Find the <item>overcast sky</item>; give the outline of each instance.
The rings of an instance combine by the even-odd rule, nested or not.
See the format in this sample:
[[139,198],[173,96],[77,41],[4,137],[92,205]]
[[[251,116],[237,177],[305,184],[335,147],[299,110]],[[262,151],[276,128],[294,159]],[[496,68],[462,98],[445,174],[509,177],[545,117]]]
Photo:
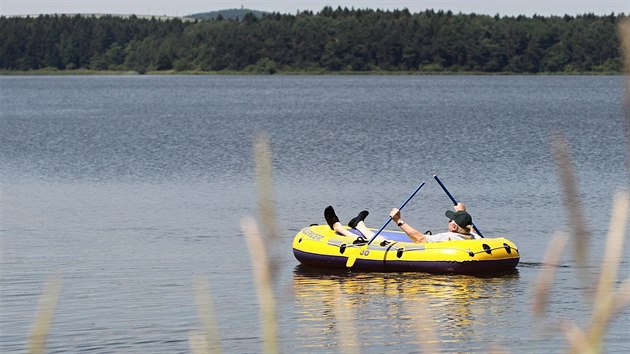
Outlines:
[[215,0],[113,0],[106,1],[98,0],[0,0],[0,14],[5,16],[30,14],[81,13],[99,13],[153,15],[184,16],[189,14],[241,7],[271,12],[294,13],[299,10],[320,11],[324,6],[356,8],[387,9],[391,10],[406,8],[413,13],[427,9],[442,10],[450,10],[454,12],[515,16],[520,15],[531,16],[535,14],[546,16],[553,15],[574,15],[588,13],[599,15],[617,14],[621,13],[630,14],[630,0],[522,0],[492,0],[398,1],[373,0],[353,1],[318,0],[306,1],[276,0]]

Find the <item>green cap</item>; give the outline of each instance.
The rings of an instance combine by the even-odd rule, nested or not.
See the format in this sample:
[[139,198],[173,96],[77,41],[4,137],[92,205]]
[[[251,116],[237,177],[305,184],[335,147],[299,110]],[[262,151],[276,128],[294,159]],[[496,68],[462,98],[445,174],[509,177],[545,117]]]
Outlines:
[[446,210],[445,214],[449,219],[454,220],[457,225],[463,228],[465,228],[470,225],[472,225],[472,218],[470,214],[465,211],[459,211],[455,212],[451,210]]

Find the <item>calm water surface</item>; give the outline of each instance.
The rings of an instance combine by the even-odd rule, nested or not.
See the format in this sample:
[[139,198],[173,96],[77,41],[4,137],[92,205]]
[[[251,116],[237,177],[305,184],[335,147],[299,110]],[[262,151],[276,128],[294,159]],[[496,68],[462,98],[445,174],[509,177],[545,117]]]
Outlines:
[[[363,352],[419,352],[430,339],[422,331],[427,325],[434,329],[443,352],[486,352],[499,346],[510,352],[563,352],[567,346],[558,322],[588,323],[591,307],[578,274],[593,276],[599,272],[614,192],[628,185],[623,130],[621,77],[362,77],[135,76],[129,77],[0,77],[1,265],[0,352],[23,352],[45,281],[55,274],[63,278],[63,289],[48,341],[49,352],[91,352],[166,353],[189,352],[188,335],[201,328],[194,301],[193,280],[198,275],[209,281],[225,353],[256,353],[262,351],[258,307],[250,259],[240,227],[241,217],[257,214],[257,197],[252,158],[252,139],[262,131],[270,137],[273,153],[274,194],[279,234],[271,252],[279,263],[274,286],[282,352],[321,353],[337,352],[347,332],[333,316],[336,301],[351,310]],[[291,252],[291,240],[297,231],[310,223],[323,223],[323,207],[333,203],[344,222],[364,208],[370,210],[368,224],[380,227],[391,207],[398,206],[422,179],[428,183],[404,211],[405,219],[420,228],[441,231],[447,226],[443,213],[451,203],[431,177],[437,173],[457,198],[466,203],[485,237],[506,236],[518,245],[523,257],[516,273],[483,277],[414,274],[377,274],[316,272],[300,267]],[[555,281],[547,314],[536,318],[531,312],[532,290],[550,239],[559,230],[570,230],[550,146],[552,136],[563,133],[570,146],[592,237],[586,269],[577,267],[570,252],[564,256]],[[626,308],[613,319],[605,339],[605,353],[626,353],[630,347],[630,311]],[[629,277],[630,252],[625,248],[619,279]]]

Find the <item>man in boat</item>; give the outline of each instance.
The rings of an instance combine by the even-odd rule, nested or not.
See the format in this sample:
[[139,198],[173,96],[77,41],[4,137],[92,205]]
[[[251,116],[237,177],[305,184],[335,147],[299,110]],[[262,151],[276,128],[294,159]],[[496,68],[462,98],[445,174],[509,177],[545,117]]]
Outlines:
[[[464,204],[458,203],[453,210],[446,210],[445,215],[449,220],[446,232],[433,235],[429,232],[421,233],[403,220],[399,209],[395,208],[391,210],[389,215],[392,219],[407,235],[411,240],[417,243],[436,242],[455,240],[467,240],[481,238],[472,232],[472,217],[466,210]],[[331,229],[342,235],[350,237],[358,237],[342,226],[332,207],[328,206],[324,212],[325,219]],[[354,218],[348,224],[348,226],[359,231],[365,238],[370,238],[375,234],[368,229],[364,222],[369,213],[367,210],[363,210]]]
[[447,232],[437,234],[433,235],[429,233],[422,233],[411,226],[402,219],[400,211],[396,208],[392,209],[389,214],[392,219],[407,235],[411,239],[416,243],[435,242],[454,240],[469,240],[481,237],[472,232],[473,228],[472,216],[466,210],[464,204],[459,203],[454,206],[454,210],[446,210],[445,215],[449,220],[447,227]]

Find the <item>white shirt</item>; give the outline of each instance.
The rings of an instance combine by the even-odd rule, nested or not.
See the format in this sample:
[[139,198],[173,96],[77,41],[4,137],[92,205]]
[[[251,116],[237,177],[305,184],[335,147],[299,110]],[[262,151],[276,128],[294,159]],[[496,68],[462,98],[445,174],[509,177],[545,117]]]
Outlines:
[[[452,232],[443,232],[445,233],[441,233],[433,235],[425,235],[426,238],[428,242],[440,242],[452,240],[467,240],[467,238],[464,238],[464,235],[458,233]],[[471,234],[472,237],[476,239],[480,237],[479,236],[474,234]]]

